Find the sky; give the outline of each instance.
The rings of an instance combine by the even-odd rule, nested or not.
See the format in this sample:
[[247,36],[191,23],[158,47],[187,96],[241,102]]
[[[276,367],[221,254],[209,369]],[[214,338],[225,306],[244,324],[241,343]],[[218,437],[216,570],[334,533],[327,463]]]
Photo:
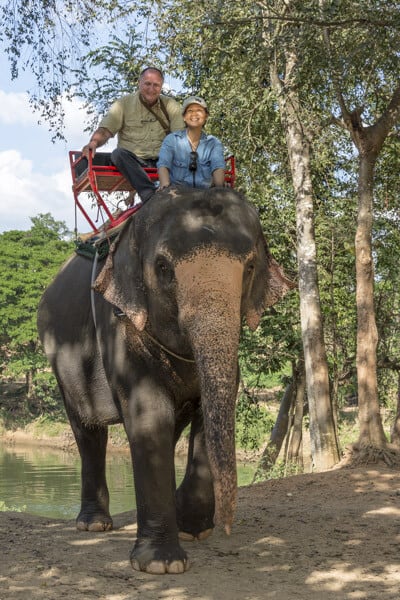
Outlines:
[[[84,131],[85,125],[85,112],[82,105],[77,101],[65,103],[64,107],[66,112],[65,131],[66,142],[60,141],[53,143],[46,123],[38,124],[39,116],[30,106],[27,91],[32,85],[29,75],[23,75],[12,82],[9,67],[4,55],[0,55],[0,233],[11,229],[28,230],[32,225],[30,218],[49,212],[56,220],[63,221],[72,232],[75,226],[75,214],[68,154],[69,150],[80,150],[89,138],[90,134]],[[78,231],[82,232],[90,229],[83,217],[78,214]],[[109,150],[115,146],[112,142],[104,149]]]

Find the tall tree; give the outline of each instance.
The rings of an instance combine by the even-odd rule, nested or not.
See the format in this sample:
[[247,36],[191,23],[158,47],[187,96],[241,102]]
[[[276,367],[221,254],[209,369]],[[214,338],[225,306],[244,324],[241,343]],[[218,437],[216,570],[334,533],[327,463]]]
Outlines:
[[272,54],[270,65],[271,84],[276,96],[285,133],[296,202],[297,248],[299,276],[300,313],[301,317],[303,346],[310,420],[312,455],[316,470],[325,470],[340,460],[334,419],[331,403],[328,366],[324,338],[322,313],[320,303],[314,223],[314,196],[312,180],[311,153],[312,137],[309,120],[302,108],[297,84],[300,53],[293,38],[293,33],[298,37],[300,25],[296,25],[295,29],[285,21],[290,15],[291,3],[286,1],[281,6],[282,21],[275,27],[269,16],[269,10],[264,2],[259,3],[263,17],[263,41]]
[[388,134],[400,118],[400,85],[394,92],[391,102],[375,124],[365,127],[362,123],[357,109],[350,113],[342,102],[342,116],[359,154],[359,185],[357,229],[355,239],[357,283],[357,312],[358,316],[357,337],[357,362],[360,441],[361,445],[369,444],[381,448],[387,444],[380,416],[378,392],[376,351],[378,340],[374,302],[374,270],[372,246],[373,194],[375,165],[381,148]]
[[32,392],[32,379],[36,370],[46,364],[46,359],[40,350],[36,322],[37,307],[43,291],[73,248],[73,243],[64,239],[68,234],[64,223],[56,221],[47,213],[31,219],[33,224],[29,231],[14,230],[5,232],[0,235],[0,368],[1,376],[15,378],[23,376],[26,380],[28,398]]
[[[246,73],[247,96],[253,98],[266,82],[266,66],[270,68],[270,79],[281,114],[288,148],[297,209],[298,255],[300,279],[300,310],[303,321],[302,333],[305,344],[305,361],[310,360],[307,372],[311,422],[324,421],[331,421],[328,378],[318,290],[317,264],[313,219],[313,181],[311,164],[312,132],[319,133],[330,113],[341,111],[345,125],[357,136],[357,143],[369,142],[358,117],[360,103],[365,97],[365,89],[369,88],[371,97],[382,98],[398,72],[397,38],[399,11],[393,2],[334,3],[330,2],[301,3],[289,0],[252,4],[231,2],[227,8],[217,1],[192,14],[186,1],[182,0],[171,4],[163,15],[169,34],[174,33],[171,44],[180,63],[189,72],[187,48],[192,45],[195,57],[192,77],[187,81],[214,96],[223,97],[225,108],[232,107],[231,96],[240,97],[246,115],[246,100],[241,92],[239,77]],[[365,256],[365,235],[371,235],[371,226],[368,222],[368,211],[364,202],[356,238],[356,265],[358,277],[357,303],[358,307],[357,363],[361,412],[369,424],[375,422],[377,440],[382,440],[383,430],[379,431],[379,407],[377,402],[376,367],[370,362],[376,348],[371,269],[367,286],[360,284],[361,255]],[[255,143],[253,132],[257,114],[265,114],[265,107],[272,94],[259,95],[259,101],[252,98],[249,119],[242,119],[248,126],[245,136],[240,136],[242,147]],[[379,146],[378,131],[385,138],[397,120],[395,92],[392,102],[372,132]],[[371,163],[371,153],[359,174],[359,197],[365,197],[367,165]],[[187,21],[171,23],[178,10],[182,14],[191,15],[192,32],[188,32]],[[332,93],[332,82],[337,82],[337,73],[341,74],[341,100]],[[325,42],[328,33],[335,34],[334,52]],[[343,93],[354,103],[354,110],[347,109],[343,102]],[[216,71],[222,93],[212,88]],[[270,164],[270,147],[263,158]],[[362,240],[363,251],[359,252],[358,240]],[[225,86],[225,82],[231,85],[231,92]],[[383,109],[382,100],[375,103]],[[373,52],[370,40],[375,40]],[[368,257],[372,265],[372,251]],[[374,421],[370,415],[378,415]],[[332,62],[332,53],[337,60]],[[262,17],[260,26],[259,11]]]
[[[358,153],[358,202],[357,225],[355,234],[357,329],[357,368],[360,433],[359,442],[360,446],[371,445],[381,449],[386,443],[379,407],[377,364],[378,334],[375,315],[374,288],[375,275],[373,253],[374,177],[377,161],[387,137],[394,132],[394,126],[400,123],[400,86],[399,82],[400,64],[397,48],[400,38],[398,31],[399,11],[392,3],[367,3],[364,22],[351,32],[342,29],[338,31],[325,26],[323,30],[323,36],[328,65],[327,74],[332,83],[339,115],[334,121],[347,130]],[[366,40],[374,50],[365,63],[366,53],[365,46]],[[347,15],[354,16],[352,3],[346,6]],[[326,8],[330,9],[330,3],[321,2],[322,15]],[[350,78],[352,88],[347,84]]]

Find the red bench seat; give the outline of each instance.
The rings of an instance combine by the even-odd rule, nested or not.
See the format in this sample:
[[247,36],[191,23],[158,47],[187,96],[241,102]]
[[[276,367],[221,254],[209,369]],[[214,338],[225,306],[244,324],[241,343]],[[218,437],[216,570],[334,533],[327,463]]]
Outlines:
[[[82,193],[94,193],[98,213],[96,221],[102,216],[102,229],[111,229],[118,225],[139,208],[140,204],[130,207],[123,211],[118,211],[118,215],[112,213],[103,198],[102,193],[127,192],[135,193],[134,189],[129,182],[118,170],[115,166],[111,164],[110,153],[96,153],[94,158],[90,155],[88,160],[82,156],[81,151],[70,151],[69,156],[72,178],[72,187],[75,203],[95,232],[100,231],[84,207],[80,197]],[[235,178],[235,164],[234,155],[226,158],[227,167],[225,173],[225,183],[234,188]],[[151,180],[158,181],[157,168],[144,168]]]

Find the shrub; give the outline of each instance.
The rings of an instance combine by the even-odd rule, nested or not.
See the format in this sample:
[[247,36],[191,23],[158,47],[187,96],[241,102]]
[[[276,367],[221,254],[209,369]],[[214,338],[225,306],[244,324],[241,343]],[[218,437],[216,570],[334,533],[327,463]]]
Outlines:
[[236,442],[238,446],[246,450],[256,450],[260,448],[265,438],[269,433],[273,425],[273,418],[264,407],[262,407],[255,396],[244,390],[239,396],[236,408]]

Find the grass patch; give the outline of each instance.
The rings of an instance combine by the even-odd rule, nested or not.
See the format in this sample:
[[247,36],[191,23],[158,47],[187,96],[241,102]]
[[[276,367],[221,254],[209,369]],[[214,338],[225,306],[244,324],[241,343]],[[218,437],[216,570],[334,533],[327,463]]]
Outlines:
[[50,416],[46,415],[42,415],[26,426],[26,431],[30,433],[37,438],[44,436],[51,437],[55,438],[61,436],[65,431],[69,429],[69,425],[67,421],[63,420],[56,420]]
[[11,505],[12,506],[7,506],[4,501],[1,501],[0,499],[0,512],[25,512],[26,510],[26,506],[20,507],[19,508]]
[[117,424],[109,426],[108,431],[109,442],[110,441],[114,447],[121,447],[128,446],[128,442],[126,433],[124,428],[122,424]]

